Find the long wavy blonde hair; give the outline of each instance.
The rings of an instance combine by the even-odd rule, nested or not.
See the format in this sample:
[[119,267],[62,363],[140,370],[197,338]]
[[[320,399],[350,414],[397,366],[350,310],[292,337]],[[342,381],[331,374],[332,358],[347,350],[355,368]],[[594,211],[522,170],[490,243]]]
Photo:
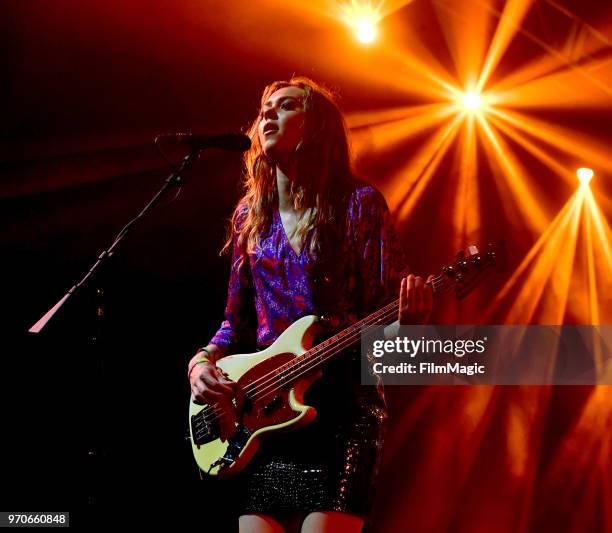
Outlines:
[[344,202],[353,185],[346,125],[333,94],[328,89],[305,77],[294,77],[287,81],[276,81],[267,86],[263,91],[259,113],[247,131],[252,143],[251,148],[244,154],[244,194],[233,213],[227,240],[221,252],[229,250],[235,238],[242,253],[251,254],[258,248],[260,235],[269,229],[278,200],[275,169],[275,163],[266,156],[259,141],[258,126],[263,117],[263,106],[273,92],[286,87],[299,87],[305,94],[303,102],[305,117],[303,138],[294,152],[297,174],[297,179],[291,183],[290,195],[295,209],[304,211],[294,233],[302,243],[310,230],[314,230],[309,245],[309,253],[315,257],[322,251],[331,235],[341,231],[346,218],[346,208]]

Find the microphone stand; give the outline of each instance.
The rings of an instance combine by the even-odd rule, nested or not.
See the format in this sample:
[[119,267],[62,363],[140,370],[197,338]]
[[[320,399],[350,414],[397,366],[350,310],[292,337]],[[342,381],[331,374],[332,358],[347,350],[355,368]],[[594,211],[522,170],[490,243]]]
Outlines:
[[192,148],[189,154],[183,159],[181,164],[165,181],[161,188],[145,206],[136,217],[132,218],[119,232],[109,247],[100,253],[95,262],[79,282],[69,289],[67,293],[28,330],[31,333],[39,333],[66,302],[69,298],[79,291],[106,261],[113,256],[115,250],[136,223],[144,217],[160,200],[169,189],[176,186],[181,186],[185,181],[181,174],[186,170],[192,169],[194,162],[202,148]]
[[[87,457],[86,461],[89,484],[89,490],[87,495],[88,509],[92,511],[92,506],[97,503],[94,486],[94,478],[99,483],[99,476],[101,460],[104,455],[102,448],[100,435],[95,425],[96,420],[104,420],[101,416],[104,403],[102,399],[103,383],[104,360],[101,340],[104,315],[104,289],[100,286],[96,286],[94,298],[95,308],[95,326],[93,335],[89,339],[93,356],[90,360],[94,369],[92,382],[97,386],[90,401],[95,405],[96,416],[87,418],[93,420],[88,428]],[[161,188],[137,215],[128,222],[118,233],[108,248],[101,252],[94,263],[80,280],[68,290],[66,294],[37,321],[28,331],[35,334],[40,333],[52,318],[64,305],[70,298],[83,289],[101,268],[114,254],[119,245],[139,220],[143,219],[148,212],[157,204],[167,191],[184,183],[183,173],[192,169],[195,161],[204,147],[190,144],[190,152],[183,159],[179,167],[170,174]]]

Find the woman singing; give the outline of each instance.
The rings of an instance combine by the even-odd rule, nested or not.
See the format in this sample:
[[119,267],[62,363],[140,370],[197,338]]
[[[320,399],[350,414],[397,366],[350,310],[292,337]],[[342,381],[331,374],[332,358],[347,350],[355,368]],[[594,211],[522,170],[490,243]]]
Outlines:
[[[221,439],[227,439],[234,433],[235,417],[231,400],[238,387],[215,366],[215,361],[227,354],[269,346],[292,322],[305,315],[327,315],[340,328],[372,313],[400,293],[400,324],[423,323],[431,311],[431,291],[422,278],[411,275],[400,280],[401,257],[384,197],[374,188],[356,180],[351,172],[346,129],[342,116],[331,94],[313,81],[302,77],[270,84],[263,92],[260,111],[248,132],[253,144],[245,156],[245,193],[234,211],[230,236],[225,248],[233,252],[225,318],[211,342],[191,359],[188,370],[192,394],[196,401],[219,405],[225,413],[221,420]],[[303,428],[264,440],[254,459],[240,476],[240,532],[279,532],[302,528],[302,532],[360,532],[368,515],[382,447],[386,413],[381,389],[360,385],[359,353],[339,357],[324,368],[323,377],[311,385],[304,402],[318,409],[316,421]]]

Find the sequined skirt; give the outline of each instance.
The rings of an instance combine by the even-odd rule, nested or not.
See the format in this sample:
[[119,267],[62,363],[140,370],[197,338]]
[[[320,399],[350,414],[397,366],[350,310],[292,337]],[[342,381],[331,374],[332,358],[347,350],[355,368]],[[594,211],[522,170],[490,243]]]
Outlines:
[[277,434],[263,442],[254,460],[238,479],[241,497],[240,514],[258,513],[271,515],[291,511],[304,513],[328,510],[367,516],[372,504],[375,482],[381,460],[386,421],[385,402],[376,388],[352,384],[334,384],[332,377],[313,384],[304,402],[317,408],[318,416],[311,425],[286,433]]

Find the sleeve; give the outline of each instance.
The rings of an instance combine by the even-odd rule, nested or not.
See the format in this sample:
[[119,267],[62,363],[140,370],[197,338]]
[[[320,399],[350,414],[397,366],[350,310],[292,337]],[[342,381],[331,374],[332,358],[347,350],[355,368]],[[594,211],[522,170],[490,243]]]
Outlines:
[[363,289],[362,294],[362,312],[367,314],[375,311],[398,297],[401,275],[406,266],[405,261],[405,255],[401,247],[385,200],[381,193],[374,189],[371,193],[363,197],[361,202],[357,236],[360,241],[357,248],[363,251],[359,259],[360,265],[359,270]]
[[250,345],[254,343],[256,324],[254,293],[249,257],[239,248],[236,235],[232,244],[232,253],[231,264],[224,318],[219,328],[209,343],[228,349],[228,353],[235,352],[237,347]]

